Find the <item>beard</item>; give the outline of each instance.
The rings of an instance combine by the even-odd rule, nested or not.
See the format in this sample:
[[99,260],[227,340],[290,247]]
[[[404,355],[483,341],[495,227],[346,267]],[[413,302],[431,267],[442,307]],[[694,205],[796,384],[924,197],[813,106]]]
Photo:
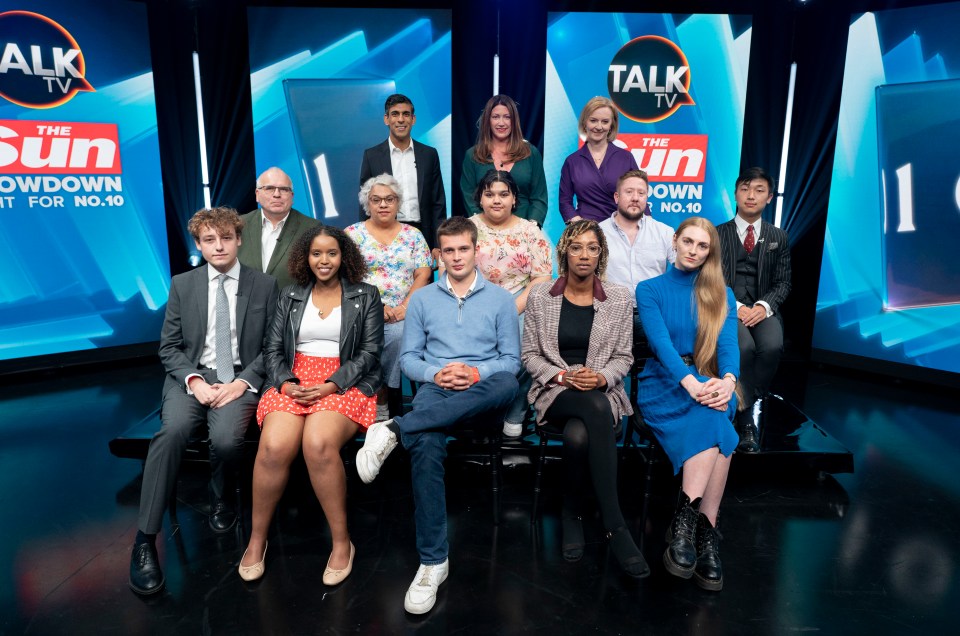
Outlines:
[[627,219],[631,221],[638,221],[643,217],[645,212],[645,208],[643,208],[637,213],[630,211],[618,206],[618,214]]

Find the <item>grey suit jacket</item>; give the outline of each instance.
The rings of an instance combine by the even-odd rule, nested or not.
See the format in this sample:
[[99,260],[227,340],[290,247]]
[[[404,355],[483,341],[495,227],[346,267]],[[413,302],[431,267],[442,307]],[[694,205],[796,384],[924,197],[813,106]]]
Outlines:
[[[204,265],[173,277],[160,339],[159,356],[167,374],[163,393],[177,386],[183,388],[186,377],[198,370],[208,326],[208,266]],[[236,325],[241,368],[238,378],[245,380],[256,390],[260,389],[265,377],[262,350],[267,330],[272,321],[277,304],[278,292],[277,282],[271,276],[241,265],[238,285]]]
[[[788,233],[763,220],[755,249],[759,249],[758,262],[758,279],[757,283],[759,298],[768,304],[775,315],[780,317],[779,308],[786,298],[791,288],[791,266]],[[723,271],[726,285],[733,290],[736,274],[736,263],[738,254],[743,245],[738,236],[735,221],[731,220],[716,227],[720,238]],[[742,303],[744,299],[736,299]]]
[[291,246],[302,233],[319,223],[316,219],[310,218],[294,209],[291,210],[277,240],[277,244],[265,271],[263,267],[261,242],[262,232],[261,210],[257,209],[241,216],[245,223],[238,255],[240,262],[244,265],[260,272],[264,272],[272,276],[277,280],[279,287],[283,288],[295,282],[286,270]]
[[[624,377],[628,374],[633,362],[633,297],[626,287],[610,283],[602,283],[595,278],[593,306],[595,313],[587,351],[586,366],[603,375],[607,384],[606,394],[617,422],[624,415],[631,415],[633,411],[624,389]],[[555,384],[553,380],[561,370],[576,369],[579,365],[568,365],[561,357],[558,344],[558,330],[566,278],[562,278],[552,283],[541,283],[532,288],[527,300],[522,341],[522,361],[533,380],[527,399],[537,408],[538,423],[542,422],[545,412],[562,391],[571,389]]]
[[[436,149],[414,140],[414,158],[416,165],[418,198],[422,232],[431,250],[437,246],[436,230],[446,217],[446,208],[445,193],[440,170],[439,158]],[[382,143],[365,150],[360,171],[360,185],[370,178],[384,173],[392,175],[392,166],[389,143],[386,139]],[[365,221],[367,217],[361,206],[359,217],[360,221]]]

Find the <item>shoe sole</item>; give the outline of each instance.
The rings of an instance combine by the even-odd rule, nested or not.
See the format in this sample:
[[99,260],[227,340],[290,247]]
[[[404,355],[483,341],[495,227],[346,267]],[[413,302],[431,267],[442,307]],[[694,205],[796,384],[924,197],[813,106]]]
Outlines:
[[355,461],[358,474],[362,482],[366,484],[369,484],[373,482],[379,474],[379,470],[372,474],[366,466],[365,457],[359,454],[365,451],[360,451]]
[[136,593],[143,596],[150,596],[155,594],[159,592],[164,588],[165,584],[165,576],[161,581],[159,585],[154,588],[150,590],[143,589],[136,586],[130,581],[128,581],[128,585],[131,590]]
[[687,569],[685,569],[673,562],[669,555],[669,549],[663,553],[663,562],[665,567],[670,574],[683,579],[690,579],[694,574],[694,567]]
[[713,581],[702,577],[697,573],[694,578],[698,587],[707,591],[722,591],[723,583],[722,577],[719,581]]

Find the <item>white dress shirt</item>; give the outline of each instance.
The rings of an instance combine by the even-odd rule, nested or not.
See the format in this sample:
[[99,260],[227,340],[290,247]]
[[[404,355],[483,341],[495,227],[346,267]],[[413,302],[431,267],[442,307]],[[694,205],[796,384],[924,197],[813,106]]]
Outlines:
[[392,139],[388,138],[388,145],[390,149],[390,156],[393,176],[400,184],[403,194],[403,201],[397,217],[400,222],[412,222],[419,223],[421,219],[419,208],[417,175],[414,150],[414,143],[411,138],[409,146],[405,150],[401,150],[393,144]]
[[284,225],[289,216],[289,211],[284,218],[275,225],[267,218],[261,208],[261,243],[262,265],[263,272],[267,271],[269,263]]
[[616,223],[617,211],[612,216],[599,223],[607,242],[609,253],[606,272],[606,280],[627,287],[634,292],[638,283],[665,273],[669,263],[674,263],[677,254],[673,248],[673,228],[646,215],[642,216],[638,223],[637,234],[632,244],[626,232]]
[[[748,226],[753,225],[754,229],[755,245],[755,249],[761,241],[761,233],[762,219],[758,218],[753,224],[749,223],[738,214],[734,218],[738,236],[742,245],[747,235],[747,230]],[[773,312],[767,302],[760,300],[755,303],[764,307],[766,311],[766,318],[772,317]],[[738,309],[745,305],[737,300],[736,304]]]

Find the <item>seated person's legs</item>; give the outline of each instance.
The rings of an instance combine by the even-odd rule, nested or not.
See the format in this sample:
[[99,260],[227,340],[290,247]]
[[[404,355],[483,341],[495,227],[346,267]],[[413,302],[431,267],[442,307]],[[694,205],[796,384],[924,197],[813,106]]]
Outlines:
[[232,480],[236,478],[237,463],[242,457],[247,429],[256,411],[259,394],[248,391],[235,400],[219,408],[209,410],[207,416],[210,444],[211,486],[211,510],[209,518],[209,526],[216,532],[226,532],[234,526],[237,518],[229,491],[232,486]]

